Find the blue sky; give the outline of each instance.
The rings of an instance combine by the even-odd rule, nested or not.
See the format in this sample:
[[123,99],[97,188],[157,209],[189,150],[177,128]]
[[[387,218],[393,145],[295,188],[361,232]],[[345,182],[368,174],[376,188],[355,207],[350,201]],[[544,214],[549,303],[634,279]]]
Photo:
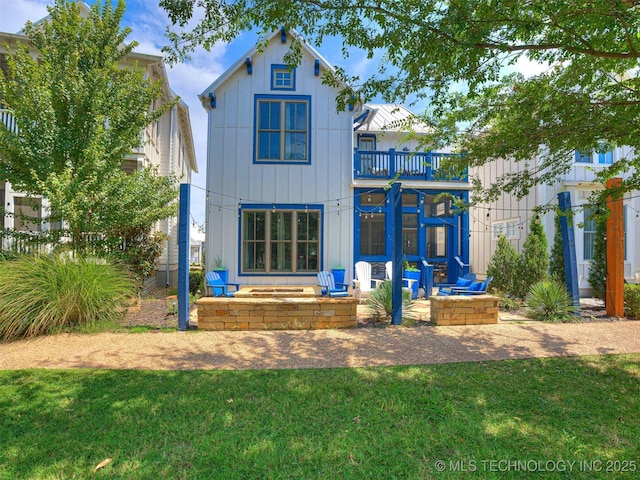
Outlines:
[[[203,224],[205,220],[206,152],[206,114],[196,96],[204,90],[223,72],[255,44],[256,34],[245,33],[229,45],[218,45],[209,52],[200,49],[193,54],[191,60],[167,68],[170,86],[189,106],[194,140],[199,171],[192,179],[191,208],[192,215],[197,223]],[[169,22],[166,13],[154,2],[138,0],[128,0],[123,26],[128,26],[133,30],[127,40],[139,42],[136,52],[160,55],[162,46],[166,44],[164,33]],[[48,14],[46,7],[53,5],[54,0],[0,0],[0,31],[14,33],[20,30],[28,20],[33,21],[39,20]],[[333,40],[334,45],[327,44],[315,48],[331,63],[342,66],[352,75],[362,75],[371,74],[375,68],[375,60],[369,60],[352,56],[346,63],[342,60],[340,47]]]

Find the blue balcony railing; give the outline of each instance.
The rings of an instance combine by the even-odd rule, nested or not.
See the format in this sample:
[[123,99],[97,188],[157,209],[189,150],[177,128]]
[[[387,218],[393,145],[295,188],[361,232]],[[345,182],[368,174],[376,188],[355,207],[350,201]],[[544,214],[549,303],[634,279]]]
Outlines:
[[467,170],[460,176],[451,176],[448,171],[441,167],[442,160],[449,157],[459,157],[459,154],[454,154],[434,152],[419,153],[405,152],[399,152],[392,149],[388,151],[362,151],[355,148],[354,157],[354,178],[390,179],[395,177],[412,180],[447,181],[467,182]]

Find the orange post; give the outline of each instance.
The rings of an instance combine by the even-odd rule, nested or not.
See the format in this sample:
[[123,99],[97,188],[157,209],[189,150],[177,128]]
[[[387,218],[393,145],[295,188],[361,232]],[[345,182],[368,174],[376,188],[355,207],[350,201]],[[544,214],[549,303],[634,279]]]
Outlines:
[[[606,227],[607,239],[606,243],[607,257],[607,276],[606,281],[605,304],[607,315],[622,317],[624,316],[624,236],[623,213],[623,202],[622,197],[615,199],[608,197],[607,204],[610,214],[607,220]],[[606,185],[607,190],[621,186],[621,178],[608,179]]]

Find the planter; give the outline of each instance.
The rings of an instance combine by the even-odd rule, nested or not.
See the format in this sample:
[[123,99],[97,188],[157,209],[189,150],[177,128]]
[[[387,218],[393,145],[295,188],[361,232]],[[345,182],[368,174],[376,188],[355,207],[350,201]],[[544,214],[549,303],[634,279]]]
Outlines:
[[345,276],[345,269],[341,268],[335,268],[331,270],[336,284],[344,284]]
[[219,275],[223,282],[223,283],[227,283],[228,281],[228,270],[226,269],[215,269],[214,271]]
[[403,273],[403,278],[415,280],[412,285],[412,299],[418,299],[418,290],[421,274],[419,270],[416,271],[406,270]]

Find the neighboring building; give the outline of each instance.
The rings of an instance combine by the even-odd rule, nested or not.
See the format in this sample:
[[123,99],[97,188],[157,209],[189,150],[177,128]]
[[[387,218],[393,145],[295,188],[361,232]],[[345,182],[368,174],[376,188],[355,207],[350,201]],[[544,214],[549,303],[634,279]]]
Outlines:
[[[595,183],[595,173],[606,168],[620,158],[627,158],[635,153],[629,148],[624,147],[605,153],[582,154],[575,152],[571,169],[553,185],[539,185],[520,201],[509,195],[504,195],[495,203],[479,205],[471,210],[471,269],[478,274],[486,274],[487,265],[496,248],[497,240],[500,234],[505,234],[517,250],[521,251],[523,243],[527,236],[534,206],[557,205],[557,194],[564,191],[569,192],[574,213],[574,229],[580,293],[584,296],[590,294],[588,279],[590,261],[593,256],[593,245],[595,237],[594,222],[589,219],[591,210],[596,207],[589,205],[589,196],[593,191],[604,188],[601,184]],[[625,245],[624,258],[624,276],[627,281],[636,281],[635,274],[640,272],[640,250],[633,243],[633,238],[640,238],[640,192],[635,191],[624,196]],[[481,167],[470,171],[470,175],[478,175],[484,185],[500,175],[523,168],[514,162],[496,161]],[[544,227],[551,249],[555,229],[554,222],[554,212],[541,215],[540,220]]]
[[[156,166],[160,175],[174,175],[182,183],[190,183],[192,173],[198,171],[197,167],[188,107],[183,101],[179,101],[174,107],[142,132],[144,145],[131,153],[124,162],[123,169],[129,172],[149,166]],[[0,216],[0,228],[36,232],[52,228],[50,224],[37,220],[46,217],[47,200],[43,198],[28,199],[24,194],[13,190],[10,183],[0,183],[0,202],[9,213],[17,214],[22,211],[36,220],[25,222],[16,215]],[[177,218],[171,218],[158,223],[156,229],[168,234],[169,239],[158,263],[156,280],[158,285],[177,285],[178,262],[177,229]],[[156,100],[158,106],[173,100],[176,96],[170,89],[164,63],[161,56],[133,53],[127,59],[127,67],[136,64],[145,70],[147,78],[152,81],[161,80],[164,85],[162,97]],[[6,72],[6,45],[11,49],[19,42],[28,44],[28,38],[19,34],[0,33],[0,67]],[[0,120],[8,125],[14,125],[14,120],[6,111],[0,110]],[[87,13],[88,7],[82,2],[80,7]]]
[[[468,235],[461,234],[468,229],[468,214],[457,214],[450,198],[435,198],[445,192],[468,199],[469,185],[465,179],[447,181],[438,177],[439,160],[447,153],[415,152],[417,140],[403,141],[402,121],[414,116],[402,106],[382,105],[357,106],[351,111],[337,112],[336,105],[337,89],[322,83],[322,73],[333,68],[320,54],[305,42],[301,42],[302,57],[299,66],[289,69],[283,62],[293,34],[282,30],[272,34],[264,50],[252,49],[205,89],[200,98],[208,114],[206,270],[214,269],[214,259],[221,258],[232,280],[245,284],[315,284],[317,272],[340,266],[347,268],[347,282],[352,279],[354,262],[365,260],[374,264],[374,276],[383,276],[382,266],[391,256],[390,208],[386,200],[388,183],[396,176],[403,186],[403,237],[405,258],[414,263],[422,257],[437,265],[438,281],[454,280],[458,272],[453,256],[458,255],[468,262]],[[417,135],[427,133],[423,125],[416,124]]]
[[190,229],[190,264],[193,266],[197,265],[201,265],[203,260],[205,237],[205,233],[203,229],[192,221]]

